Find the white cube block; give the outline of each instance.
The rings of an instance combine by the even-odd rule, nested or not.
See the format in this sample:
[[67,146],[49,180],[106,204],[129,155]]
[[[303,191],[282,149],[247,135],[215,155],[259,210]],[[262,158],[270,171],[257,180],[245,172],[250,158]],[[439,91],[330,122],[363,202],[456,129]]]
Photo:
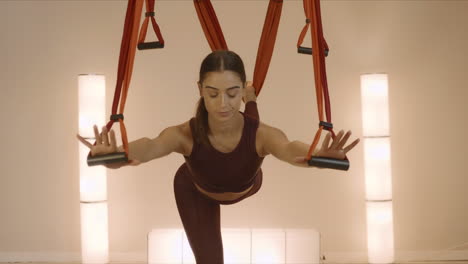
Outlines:
[[[244,264],[257,263],[272,264],[279,263],[302,264],[318,264],[320,260],[320,235],[316,230],[310,229],[247,229],[223,228],[221,231],[223,241],[224,259],[224,264]],[[150,232],[148,236],[148,263],[151,264],[195,264],[196,262],[185,232],[181,229],[157,229]]]
[[148,263],[151,264],[182,264],[182,253],[183,231],[180,229],[153,229],[148,235]]
[[243,264],[250,263],[251,251],[251,233],[250,229],[222,229],[222,234],[224,254],[224,258],[225,264]]
[[320,235],[318,231],[311,229],[286,229],[286,263],[291,264],[320,264]]
[[182,256],[182,263],[185,264],[196,264],[196,261],[194,255],[187,238],[185,231],[183,233]]
[[268,264],[285,263],[285,231],[281,229],[252,229],[252,263],[257,264]]

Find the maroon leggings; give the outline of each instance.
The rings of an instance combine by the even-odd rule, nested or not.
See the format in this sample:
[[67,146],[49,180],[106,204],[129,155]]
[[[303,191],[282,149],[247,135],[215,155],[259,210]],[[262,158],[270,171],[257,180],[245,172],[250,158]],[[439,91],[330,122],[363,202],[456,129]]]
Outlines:
[[221,233],[220,216],[220,204],[234,204],[256,193],[260,188],[262,184],[262,172],[260,168],[252,189],[247,193],[238,199],[226,202],[221,202],[213,199],[200,192],[195,186],[190,177],[190,173],[185,162],[178,170],[174,179],[174,190],[177,206],[183,225],[186,234],[197,264],[223,264],[223,249]]

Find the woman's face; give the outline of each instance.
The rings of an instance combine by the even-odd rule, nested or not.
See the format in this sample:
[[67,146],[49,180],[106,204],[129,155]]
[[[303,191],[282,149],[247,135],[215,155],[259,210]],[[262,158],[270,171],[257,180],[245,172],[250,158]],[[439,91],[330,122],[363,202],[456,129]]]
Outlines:
[[245,91],[244,86],[238,74],[232,71],[225,71],[221,72],[211,72],[207,73],[202,83],[198,83],[200,94],[204,99],[206,108],[210,116],[218,120],[227,120],[231,118],[239,111],[242,99]]

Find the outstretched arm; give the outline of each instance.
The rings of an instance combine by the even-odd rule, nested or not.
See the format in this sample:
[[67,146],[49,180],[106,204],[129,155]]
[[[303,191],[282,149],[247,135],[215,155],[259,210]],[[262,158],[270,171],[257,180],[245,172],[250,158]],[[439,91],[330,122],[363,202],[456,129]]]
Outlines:
[[[306,159],[310,146],[300,141],[289,141],[284,132],[279,129],[261,123],[259,130],[259,134],[261,138],[262,148],[266,154],[271,154],[281,160],[289,163],[292,165],[302,167],[309,167]],[[338,159],[344,159],[346,155],[354,146],[358,144],[359,138],[345,148],[343,148],[351,134],[349,130],[343,138],[344,131],[342,129],[333,141],[331,145],[330,144],[331,133],[328,133],[324,140],[320,149],[316,149],[312,156],[317,156]]]
[[148,147],[146,152],[144,161],[146,162],[166,156],[174,152],[186,155],[186,149],[183,145],[187,145],[187,138],[183,130],[188,128],[188,122],[182,123],[184,124],[169,127],[163,130],[156,138],[149,140]]
[[309,149],[308,145],[302,142],[298,141],[290,141],[287,137],[284,132],[277,128],[269,126],[265,124],[261,123],[259,127],[258,135],[261,140],[262,144],[262,149],[266,155],[271,154],[278,159],[288,163],[295,166],[304,167],[309,167],[304,158],[306,157]]
[[[139,163],[143,163],[166,156],[174,152],[180,153],[186,155],[186,151],[184,146],[187,140],[183,130],[188,126],[188,122],[187,122],[180,125],[168,127],[161,131],[159,135],[155,138],[151,139],[146,137],[129,143],[129,159],[139,161]],[[119,150],[123,151],[123,147],[120,145]]]

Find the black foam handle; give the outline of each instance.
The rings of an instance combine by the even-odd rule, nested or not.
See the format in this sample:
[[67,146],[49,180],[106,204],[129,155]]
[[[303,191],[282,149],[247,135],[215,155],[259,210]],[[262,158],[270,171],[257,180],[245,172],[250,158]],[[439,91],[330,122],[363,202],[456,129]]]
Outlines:
[[323,168],[327,168],[341,170],[347,171],[348,170],[350,165],[349,160],[341,160],[328,158],[320,157],[312,157],[308,162],[309,166],[313,166]]
[[[298,53],[312,55],[313,51],[312,52],[312,48],[310,48],[299,46],[298,49]],[[329,50],[325,50],[325,56],[328,56]]]
[[112,153],[103,155],[92,156],[88,156],[87,160],[88,166],[92,166],[99,165],[115,163],[122,162],[128,162],[128,157],[127,157],[125,152],[114,152],[116,153]]
[[298,46],[298,53],[305,54],[313,55],[312,54],[312,48],[309,48],[300,46],[299,48]]
[[158,40],[157,42],[153,42],[139,43],[138,46],[138,50],[155,49],[157,49],[164,48],[164,44],[161,44]]

